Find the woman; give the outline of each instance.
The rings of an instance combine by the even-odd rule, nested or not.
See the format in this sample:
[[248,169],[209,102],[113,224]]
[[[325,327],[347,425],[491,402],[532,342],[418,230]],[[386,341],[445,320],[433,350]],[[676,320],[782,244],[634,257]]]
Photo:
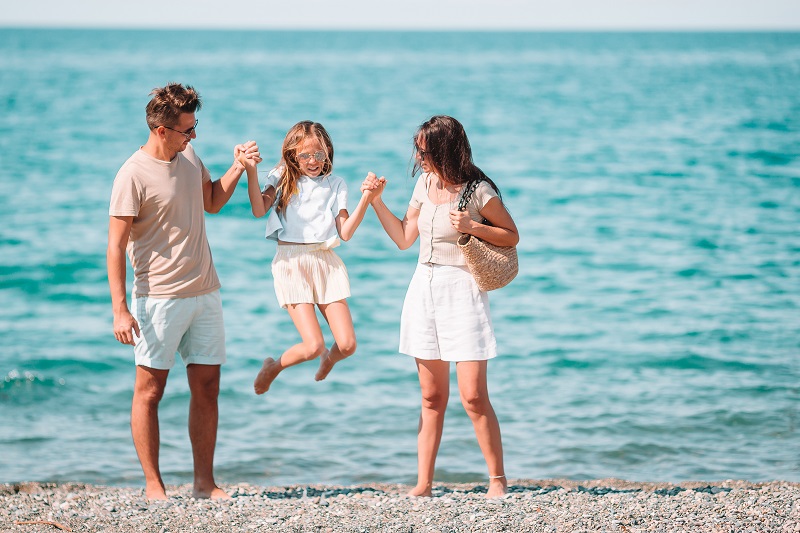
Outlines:
[[[479,290],[456,243],[459,236],[466,233],[500,246],[517,245],[519,238],[517,228],[501,199],[497,186],[473,163],[470,145],[463,126],[450,116],[434,116],[419,127],[415,137],[413,175],[422,169],[404,218],[400,221],[383,203],[381,195],[387,180],[369,174],[361,190],[375,190],[375,196],[371,203],[384,229],[400,249],[407,249],[420,237],[419,261],[405,299],[401,319],[400,352],[415,357],[422,394],[422,405],[418,433],[418,482],[408,495],[430,497],[436,457],[442,434],[445,411],[448,403],[450,362],[455,362],[461,401],[471,420],[489,471],[488,497],[502,496],[507,489],[499,424],[489,399],[487,384],[487,361],[496,356],[496,344],[489,314],[488,294]],[[464,212],[456,209],[462,189],[473,180],[481,181]]]

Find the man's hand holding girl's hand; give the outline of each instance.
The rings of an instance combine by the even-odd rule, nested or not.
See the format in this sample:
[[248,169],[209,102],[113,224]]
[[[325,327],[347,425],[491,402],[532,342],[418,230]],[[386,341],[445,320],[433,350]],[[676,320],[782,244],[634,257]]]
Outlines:
[[242,144],[236,145],[234,149],[234,159],[247,168],[251,166],[253,167],[262,162],[260,155],[259,149],[255,141],[252,140]]

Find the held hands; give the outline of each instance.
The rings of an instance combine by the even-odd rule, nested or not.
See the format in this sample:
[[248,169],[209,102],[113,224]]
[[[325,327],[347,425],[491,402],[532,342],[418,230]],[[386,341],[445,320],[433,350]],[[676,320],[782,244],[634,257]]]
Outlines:
[[460,211],[453,209],[455,210],[450,210],[449,215],[452,226],[457,231],[461,233],[471,233],[476,224],[474,220],[469,215],[467,211]]
[[373,172],[369,172],[362,184],[360,189],[366,199],[371,203],[381,195],[386,185],[387,181],[382,175],[379,179]]
[[260,155],[259,149],[255,141],[251,140],[243,144],[236,145],[234,149],[234,160],[246,168],[253,167],[262,162]]

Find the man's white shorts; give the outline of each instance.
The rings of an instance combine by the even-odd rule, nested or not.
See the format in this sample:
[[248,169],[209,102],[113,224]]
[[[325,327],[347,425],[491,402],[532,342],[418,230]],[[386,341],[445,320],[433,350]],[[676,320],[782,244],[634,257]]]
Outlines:
[[178,298],[157,298],[145,296],[135,298],[132,303],[132,314],[139,324],[141,336],[136,339],[134,350],[136,365],[165,370],[171,369],[174,365],[176,352],[180,354],[184,364],[220,365],[226,361],[224,327],[220,293],[218,289],[210,293],[196,297]]
[[472,275],[466,267],[419,263],[408,288],[402,311],[399,352],[419,359],[453,361],[478,361],[490,359],[496,356],[496,342],[490,318],[488,293],[480,291]]

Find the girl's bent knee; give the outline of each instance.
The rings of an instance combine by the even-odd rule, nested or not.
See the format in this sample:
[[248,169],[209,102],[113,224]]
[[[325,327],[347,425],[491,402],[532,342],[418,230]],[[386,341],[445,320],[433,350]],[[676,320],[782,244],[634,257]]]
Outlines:
[[357,346],[355,338],[339,343],[337,341],[337,345],[341,354],[345,357],[349,357],[355,353]]
[[325,352],[326,348],[323,340],[304,343],[305,353],[305,359],[309,361],[317,358]]

